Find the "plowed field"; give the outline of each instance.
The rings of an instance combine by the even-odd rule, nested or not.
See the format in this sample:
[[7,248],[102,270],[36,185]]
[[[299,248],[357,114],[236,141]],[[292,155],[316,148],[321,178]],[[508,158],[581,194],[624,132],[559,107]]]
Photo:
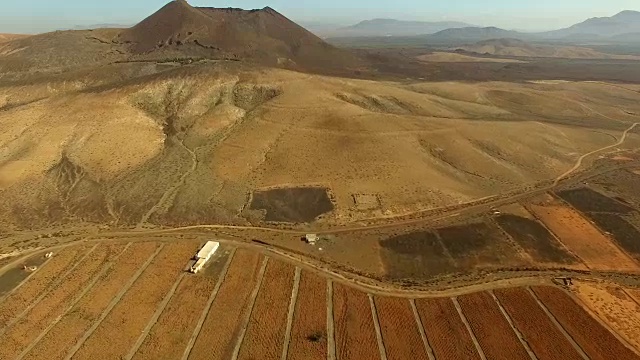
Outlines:
[[527,290],[520,288],[514,289],[505,289],[495,290],[494,293],[512,320],[515,325],[539,360],[554,360],[559,359],[574,360],[578,360],[582,359],[579,353],[574,349],[572,345],[550,319],[541,307],[537,303]]
[[630,360],[639,358],[634,352],[622,344],[616,337],[593,318],[579,305],[570,297],[561,290],[553,287],[535,287],[534,290],[536,294],[558,321],[587,354],[593,360],[620,359]]
[[295,266],[279,261],[270,261],[267,266],[264,279],[257,297],[240,352],[239,359],[270,359],[277,360],[281,359],[285,336],[286,323],[293,285]]
[[240,321],[248,310],[249,296],[257,281],[262,259],[258,253],[243,249],[237,249],[224,281],[218,292],[188,359],[216,359],[225,360],[231,358],[239,330]]
[[376,297],[375,301],[383,339],[388,360],[402,360],[406,359],[423,360],[429,359],[412,309],[409,300],[402,298]]
[[327,316],[327,302],[326,298],[327,280],[309,272],[303,271],[301,276],[298,295],[291,332],[291,340],[288,355],[288,359],[293,360],[323,360],[327,358],[327,326],[326,322]]
[[134,357],[134,359],[179,359],[182,355],[200,315],[205,306],[210,295],[218,279],[214,277],[190,276],[184,278],[172,298]]
[[416,300],[416,305],[422,321],[428,339],[437,359],[439,360],[480,359],[474,344],[452,301],[450,298],[432,299],[433,300],[420,299]]
[[118,260],[110,269],[76,305],[73,309],[58,322],[27,355],[26,359],[32,359],[53,360],[64,359],[67,353],[100,316],[111,301],[142,264],[136,254],[152,254],[158,245],[154,243],[134,243],[120,256]]
[[0,338],[0,359],[12,359],[17,357],[58,316],[62,316],[68,307],[68,303],[72,301],[101,269],[111,250],[104,245],[97,248],[77,266],[75,270],[62,279],[62,284],[51,291],[16,323],[7,330]]
[[640,349],[640,306],[621,289],[615,286],[610,286],[587,283],[578,283],[573,289],[579,297],[598,317],[606,322],[608,326],[618,333],[636,349]]
[[522,344],[504,316],[493,298],[489,293],[483,292],[462,296],[457,298],[467,319],[485,355],[490,359],[502,359],[506,360],[529,359],[529,356]]
[[175,243],[166,245],[140,277],[94,332],[86,341],[76,354],[73,359],[87,359],[110,358],[115,359],[125,356],[135,343],[151,317],[184,268],[186,261],[197,251],[198,243]]
[[380,359],[380,354],[375,331],[370,302],[366,294],[355,289],[338,284],[334,284],[334,318],[335,332],[336,352],[339,360],[343,360]]
[[89,247],[74,247],[67,248],[56,254],[22,286],[6,298],[0,305],[0,326],[4,327],[5,324],[24,310],[55,281],[56,281],[63,272],[73,265],[73,261],[78,259],[78,254],[88,251]]
[[587,265],[590,269],[601,270],[634,271],[638,271],[638,265],[627,255],[620,250],[606,237],[597,230],[594,226],[575,211],[565,206],[559,206],[552,205],[548,206],[531,206],[532,211],[558,236],[563,243],[577,254]]

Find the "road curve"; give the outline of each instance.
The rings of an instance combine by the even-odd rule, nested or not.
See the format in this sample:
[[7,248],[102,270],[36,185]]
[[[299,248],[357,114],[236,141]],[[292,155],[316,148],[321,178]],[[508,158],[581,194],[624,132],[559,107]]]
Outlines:
[[570,175],[581,167],[584,159],[590,156],[599,152],[607,150],[623,144],[627,137],[629,132],[633,130],[637,125],[640,125],[640,122],[636,122],[624,131],[619,141],[614,144],[595,150],[585,154],[580,157],[572,168],[566,172],[555,179],[552,186],[558,186],[559,182]]

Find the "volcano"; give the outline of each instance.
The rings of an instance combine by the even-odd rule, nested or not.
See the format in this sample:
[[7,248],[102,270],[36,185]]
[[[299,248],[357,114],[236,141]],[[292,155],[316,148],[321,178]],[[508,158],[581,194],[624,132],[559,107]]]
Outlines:
[[362,61],[351,52],[334,47],[276,11],[269,7],[253,10],[225,8],[193,7],[183,0],[177,0],[171,2],[138,24],[121,32],[117,38],[118,42],[128,44],[133,54],[147,54],[157,52],[176,52],[209,57],[256,61],[268,65],[280,65],[307,70],[321,69],[325,68],[356,69],[362,66]]

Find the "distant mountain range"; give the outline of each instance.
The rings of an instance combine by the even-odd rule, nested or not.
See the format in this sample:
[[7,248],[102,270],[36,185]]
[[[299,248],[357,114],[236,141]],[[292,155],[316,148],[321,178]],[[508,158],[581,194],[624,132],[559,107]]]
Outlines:
[[335,31],[343,36],[408,36],[432,34],[443,30],[453,28],[470,27],[471,25],[466,23],[453,21],[432,22],[414,21],[405,21],[390,19],[375,19],[363,21],[353,26],[345,27]]
[[640,42],[640,12],[627,10],[610,17],[602,17],[592,18],[564,29],[535,33],[527,33],[493,27],[478,27],[459,22],[426,22],[404,21],[388,19],[377,19],[364,21],[354,25],[337,30],[331,33],[331,37],[363,37],[386,36],[423,36],[427,39],[435,42],[448,41],[468,41],[473,42],[501,38],[511,38],[527,40],[562,40],[573,41],[606,40],[630,42]]

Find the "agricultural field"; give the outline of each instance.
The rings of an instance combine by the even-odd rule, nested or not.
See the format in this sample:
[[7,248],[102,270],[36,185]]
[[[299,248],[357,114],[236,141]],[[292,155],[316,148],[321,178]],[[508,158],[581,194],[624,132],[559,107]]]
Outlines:
[[334,284],[333,311],[333,320],[335,328],[335,334],[336,352],[339,359],[348,360],[371,359],[378,359],[380,355],[379,349],[376,337],[374,324],[371,312],[370,302],[366,294],[344,285]]
[[499,360],[500,359],[509,360],[524,359],[528,359],[529,356],[517,336],[514,330],[509,323],[490,294],[486,292],[482,292],[458,297],[462,310],[487,358]]
[[458,359],[481,359],[474,345],[471,337],[455,307],[451,298],[442,298],[440,299],[420,299],[416,300],[416,305],[429,342],[437,359],[451,360]]
[[598,270],[638,271],[638,264],[628,255],[623,252],[594,226],[579,213],[569,207],[553,203],[543,206],[531,205],[531,210],[550,230],[556,234],[563,243],[579,257],[583,260],[589,269]]
[[521,333],[538,359],[543,360],[553,360],[557,359],[578,360],[582,359],[579,353],[558,327],[557,328],[544,311],[537,303],[527,290],[519,288],[514,289],[502,289],[494,291],[495,296],[513,321],[514,325]]
[[637,349],[640,349],[640,306],[624,289],[617,286],[586,282],[579,282],[571,289],[585,305],[611,328],[619,334],[630,344]]
[[[10,359],[167,359],[281,359],[296,360],[353,359],[423,360],[430,359],[529,359],[532,352],[539,359],[580,359],[580,350],[594,359],[616,358],[637,359],[636,354],[626,343],[639,347],[633,297],[640,293],[634,290],[614,291],[608,288],[576,287],[577,294],[590,308],[585,310],[564,292],[554,287],[535,287],[533,292],[525,288],[498,289],[442,298],[411,298],[372,294],[343,281],[328,279],[321,273],[246,248],[223,245],[203,271],[195,275],[185,272],[186,265],[201,244],[193,241],[165,242],[100,242],[65,248],[48,260],[40,269],[0,300],[4,323],[0,329],[0,357]],[[597,318],[603,319],[620,337],[601,325]]]
[[584,309],[562,291],[562,290],[552,287],[534,287],[533,290],[537,296],[569,334],[591,359],[595,360],[618,359],[640,359],[640,357],[632,350],[619,341],[610,331],[605,328]]
[[502,229],[504,229],[519,246],[523,248],[528,255],[537,263],[546,264],[576,265],[579,261],[566,250],[560,242],[541,224],[534,219],[508,214],[497,216],[496,221]]
[[285,340],[285,333],[289,306],[291,299],[294,282],[295,267],[290,264],[277,261],[270,261],[266,268],[265,274],[252,311],[251,316],[238,358],[243,359],[249,359],[280,360]]
[[317,360],[326,359],[327,355],[327,280],[311,272],[302,271],[294,315],[288,352],[288,359],[293,360]]
[[388,297],[376,297],[375,301],[377,312],[381,327],[382,336],[385,346],[387,357],[390,360],[400,360],[407,359],[424,360],[428,359],[427,349],[426,349],[418,327],[421,326],[416,319],[409,300],[408,299]]

